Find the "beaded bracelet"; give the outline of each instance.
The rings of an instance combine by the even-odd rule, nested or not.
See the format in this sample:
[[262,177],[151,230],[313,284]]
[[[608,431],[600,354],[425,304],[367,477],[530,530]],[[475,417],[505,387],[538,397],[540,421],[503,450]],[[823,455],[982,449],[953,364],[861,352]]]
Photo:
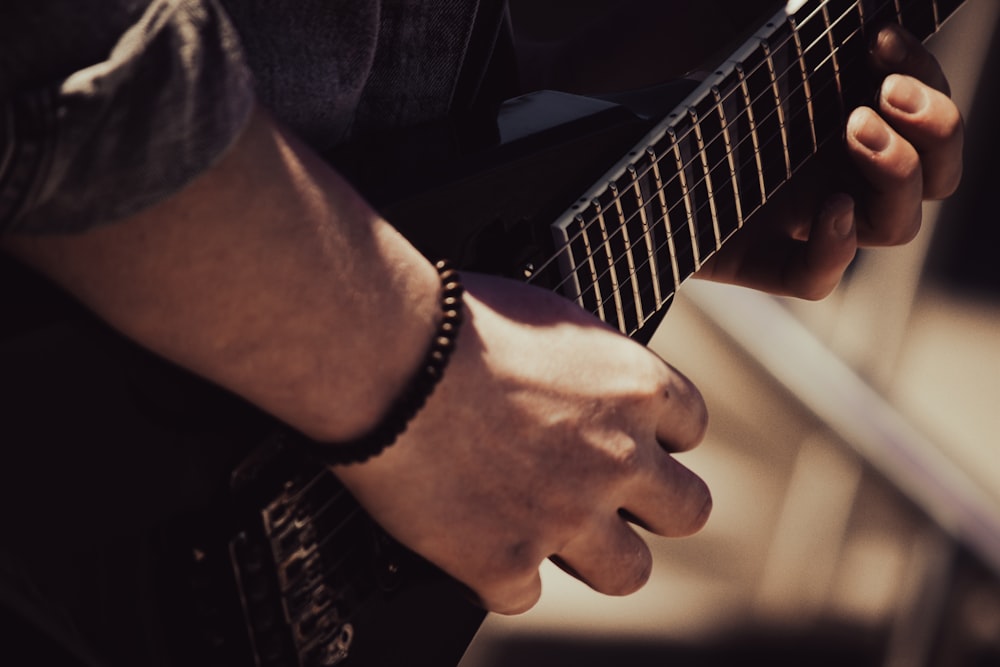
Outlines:
[[441,378],[453,351],[462,320],[462,299],[463,289],[458,272],[446,260],[435,263],[441,283],[441,321],[420,367],[401,393],[394,400],[385,416],[375,428],[366,435],[346,442],[326,444],[299,439],[309,456],[326,465],[339,465],[363,462],[379,454],[394,442],[405,430],[409,423],[426,402]]

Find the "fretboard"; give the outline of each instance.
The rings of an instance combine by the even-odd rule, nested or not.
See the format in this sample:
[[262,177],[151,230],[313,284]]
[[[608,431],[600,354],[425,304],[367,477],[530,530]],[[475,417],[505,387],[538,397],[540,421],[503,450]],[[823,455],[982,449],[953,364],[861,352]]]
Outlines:
[[826,144],[840,137],[849,111],[873,99],[877,84],[867,70],[869,43],[878,29],[888,23],[900,24],[923,40],[935,33],[964,0],[797,0],[778,12],[576,203],[552,226],[557,251],[548,262],[560,275],[558,290],[627,335],[634,335],[668,306],[680,284],[693,274]]

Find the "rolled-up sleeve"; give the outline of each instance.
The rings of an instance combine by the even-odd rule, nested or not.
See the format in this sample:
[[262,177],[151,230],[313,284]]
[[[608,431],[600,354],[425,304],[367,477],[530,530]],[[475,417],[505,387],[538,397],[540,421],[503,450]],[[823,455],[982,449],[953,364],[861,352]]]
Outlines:
[[152,0],[136,21],[114,43],[106,58],[51,81],[5,92],[0,110],[0,232],[41,234],[78,232],[126,217],[178,191],[216,161],[235,140],[247,122],[254,103],[253,85],[235,30],[215,0]]

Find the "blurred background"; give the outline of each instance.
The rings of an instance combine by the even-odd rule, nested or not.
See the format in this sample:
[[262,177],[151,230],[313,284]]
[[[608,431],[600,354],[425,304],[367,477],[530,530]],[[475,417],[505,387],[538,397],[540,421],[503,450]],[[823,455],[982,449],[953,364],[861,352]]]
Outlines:
[[598,595],[550,566],[543,570],[544,596],[535,610],[514,618],[489,616],[461,667],[629,665],[714,666],[762,660],[768,664],[983,667],[1000,665],[1000,259],[1000,219],[992,200],[1000,188],[1000,173],[994,153],[1000,146],[1000,31],[1000,1],[971,0],[931,41],[967,120],[966,176],[958,194],[943,204],[927,204],[920,239],[903,249],[861,253],[850,276],[832,297],[820,303],[794,302],[697,282],[687,284],[651,345],[693,379],[704,393],[713,420],[705,443],[680,459],[709,482],[715,497],[714,515],[702,534],[678,541],[650,537],[656,562],[651,582],[636,595],[619,599]]

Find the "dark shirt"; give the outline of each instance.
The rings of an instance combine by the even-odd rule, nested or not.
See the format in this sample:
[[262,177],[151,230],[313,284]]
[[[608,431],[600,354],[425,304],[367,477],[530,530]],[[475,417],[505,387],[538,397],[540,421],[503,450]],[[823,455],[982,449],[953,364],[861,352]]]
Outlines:
[[256,99],[320,152],[351,139],[444,117],[451,109],[476,20],[489,23],[486,40],[496,38],[501,3],[449,0],[416,3],[401,0],[68,0],[10,0],[0,12],[0,232],[40,233],[75,232],[123,218],[174,193],[219,159],[243,129]]

